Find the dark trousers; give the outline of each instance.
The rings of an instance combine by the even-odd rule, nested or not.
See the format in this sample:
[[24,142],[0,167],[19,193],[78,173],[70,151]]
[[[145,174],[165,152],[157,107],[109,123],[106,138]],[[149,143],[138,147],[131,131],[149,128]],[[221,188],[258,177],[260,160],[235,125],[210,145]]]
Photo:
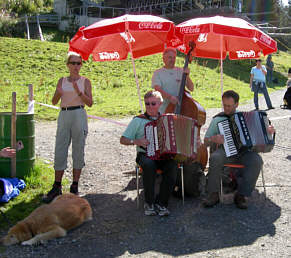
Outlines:
[[239,193],[245,196],[251,196],[252,191],[255,187],[260,171],[262,167],[263,163],[261,156],[257,153],[252,151],[247,151],[239,155],[234,156],[230,157],[227,157],[223,148],[219,148],[210,155],[209,163],[208,178],[208,182],[207,189],[209,193],[215,192],[219,192],[220,186],[220,179],[224,168],[224,164],[229,163],[238,163],[244,165],[245,168],[239,169],[238,180],[238,193]]
[[[145,202],[151,205],[152,204],[157,203],[163,206],[167,207],[169,198],[173,190],[176,180],[178,170],[178,166],[176,161],[172,160],[152,160],[146,157],[145,153],[138,152],[136,162],[142,167],[143,171],[142,173],[144,190]],[[155,170],[160,169],[163,171],[162,176],[162,180],[160,186],[160,190],[155,199],[155,182],[157,174]]]
[[264,95],[265,100],[268,108],[270,109],[272,106],[272,105],[267,89],[266,84],[263,82],[259,82],[253,81],[252,85],[252,89],[254,93],[254,100],[255,108],[257,109],[259,108],[258,101],[258,93],[263,93]]

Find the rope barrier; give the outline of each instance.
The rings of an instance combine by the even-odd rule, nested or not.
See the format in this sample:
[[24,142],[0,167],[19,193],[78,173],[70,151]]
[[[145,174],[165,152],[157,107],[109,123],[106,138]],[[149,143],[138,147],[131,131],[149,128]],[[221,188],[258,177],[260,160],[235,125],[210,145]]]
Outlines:
[[[122,123],[115,120],[110,119],[93,115],[88,115],[87,113],[87,117],[93,119],[95,119],[111,123],[116,124],[122,126],[127,126],[127,124]],[[30,102],[29,103],[29,108],[28,113],[29,113],[33,112],[34,108],[33,109],[34,103],[43,106],[48,107],[54,109],[60,109],[60,108],[55,106],[38,102],[32,101]],[[291,115],[286,115],[288,116],[275,117],[271,117],[268,119],[272,121],[279,120],[287,118],[291,118]],[[205,128],[201,128],[202,131],[206,131],[206,129]]]
[[[87,115],[88,118],[95,119],[111,123],[116,124],[122,126],[126,126],[128,125],[114,120],[101,117],[92,115]],[[55,109],[59,109],[61,108],[51,105],[38,102],[35,102],[35,103],[40,105],[43,106]]]

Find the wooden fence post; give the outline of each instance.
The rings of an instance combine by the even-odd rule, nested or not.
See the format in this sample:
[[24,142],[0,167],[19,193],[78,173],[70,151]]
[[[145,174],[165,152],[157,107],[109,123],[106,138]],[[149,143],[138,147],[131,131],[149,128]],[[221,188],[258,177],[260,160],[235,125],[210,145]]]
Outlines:
[[[12,105],[11,122],[11,148],[16,149],[16,92],[13,92],[12,95]],[[11,159],[11,169],[10,174],[12,178],[16,177],[16,156],[12,158]]]

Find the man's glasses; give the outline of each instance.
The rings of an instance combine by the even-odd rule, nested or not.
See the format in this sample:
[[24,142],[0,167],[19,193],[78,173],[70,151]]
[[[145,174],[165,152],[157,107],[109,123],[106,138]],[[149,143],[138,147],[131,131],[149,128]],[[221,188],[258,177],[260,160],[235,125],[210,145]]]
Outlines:
[[81,65],[81,62],[69,62],[69,64],[74,65]]
[[154,106],[158,103],[156,102],[145,102],[145,105],[147,106],[151,105]]

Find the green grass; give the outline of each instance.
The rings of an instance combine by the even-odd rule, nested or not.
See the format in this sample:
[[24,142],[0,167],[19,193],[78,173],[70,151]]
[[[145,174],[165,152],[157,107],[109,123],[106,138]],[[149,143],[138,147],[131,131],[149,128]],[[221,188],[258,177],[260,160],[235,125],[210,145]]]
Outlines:
[[[16,91],[17,95],[17,111],[26,111],[28,95],[27,84],[34,84],[34,95],[36,102],[51,104],[51,100],[57,81],[60,77],[68,75],[65,63],[68,43],[46,42],[12,38],[0,38],[0,92],[2,96],[0,106],[1,111],[11,111],[11,92]],[[82,67],[81,74],[89,78],[92,83],[94,105],[88,109],[88,114],[107,117],[121,117],[139,113],[139,104],[131,60],[129,57],[126,61],[96,62],[89,60]],[[206,108],[220,106],[220,65],[218,60],[196,59],[189,65],[191,72],[191,77],[195,85],[193,97]],[[241,102],[251,99],[253,95],[249,89],[249,76],[250,68],[254,65],[254,61],[249,60],[231,61],[226,59],[223,63],[223,81],[224,89],[235,89],[241,96]],[[135,60],[136,69],[141,89],[142,95],[151,88],[151,78],[154,70],[162,66],[161,53]],[[287,79],[287,71],[291,62],[291,55],[283,52],[273,55],[275,70],[274,77],[278,78],[279,82],[271,87],[270,91],[284,87]],[[36,105],[36,119],[44,119],[49,120],[56,119],[58,112],[53,109]],[[177,56],[177,66],[183,66],[184,62],[183,54]]]
[[[10,226],[14,224],[28,215],[37,207],[41,204],[41,198],[43,194],[50,190],[51,187],[54,180],[54,172],[52,164],[47,164],[47,162],[37,159],[35,165],[33,169],[29,174],[24,177],[24,180],[26,184],[26,188],[20,191],[20,194],[16,198],[12,199],[7,203],[1,203],[0,210],[1,210],[0,219],[0,229],[6,229],[10,224]],[[64,180],[63,183],[65,187],[64,188],[65,190],[68,186],[68,180]]]

